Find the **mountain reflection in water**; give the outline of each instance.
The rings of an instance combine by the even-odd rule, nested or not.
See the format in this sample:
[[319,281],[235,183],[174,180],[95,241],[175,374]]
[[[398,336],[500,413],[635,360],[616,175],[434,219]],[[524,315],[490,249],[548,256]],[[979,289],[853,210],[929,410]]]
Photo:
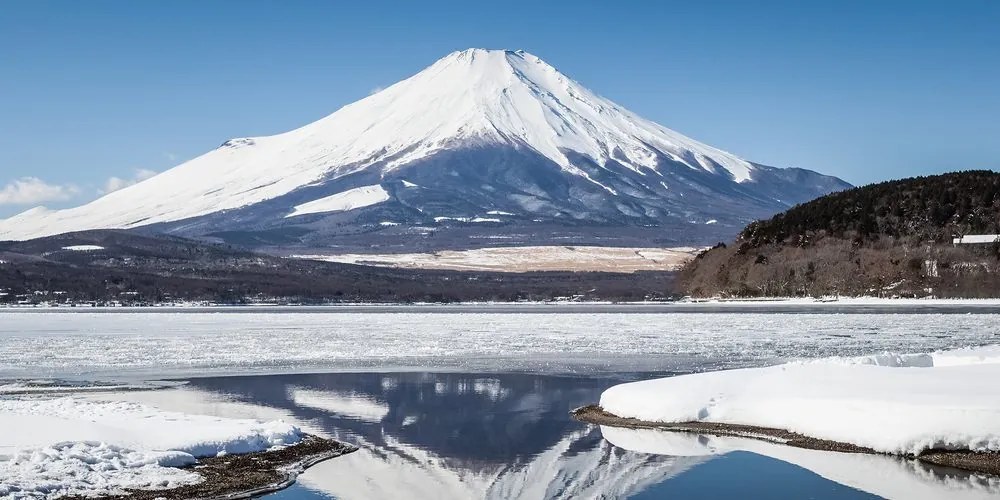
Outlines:
[[229,399],[286,410],[296,419],[330,436],[360,446],[359,452],[315,466],[300,478],[301,485],[340,498],[535,498],[624,497],[704,461],[705,457],[667,457],[621,450],[603,440],[599,428],[572,421],[568,411],[593,401],[606,387],[633,377],[601,378],[515,374],[496,375],[445,373],[359,373],[193,379],[187,388],[224,395]]
[[[816,498],[872,498],[868,494],[822,478],[802,468],[748,453],[718,459],[709,452],[688,453],[677,456],[659,453],[663,450],[627,449],[605,439],[599,427],[576,422],[568,415],[572,409],[596,401],[605,388],[625,381],[668,375],[663,373],[594,374],[578,375],[427,373],[332,373],[308,375],[279,375],[193,379],[182,391],[199,402],[187,411],[216,408],[223,413],[238,411],[244,416],[253,415],[252,410],[235,410],[233,405],[290,419],[306,429],[358,445],[360,451],[316,466],[307,471],[291,489],[272,495],[275,500],[317,498],[368,499],[376,498],[487,499],[625,498],[630,497],[656,498],[668,493],[676,478],[683,479],[691,469],[756,470],[761,495],[780,496],[794,486],[794,491]],[[716,480],[677,482],[681,497],[722,498],[726,491]],[[625,443],[634,447],[635,438]]]

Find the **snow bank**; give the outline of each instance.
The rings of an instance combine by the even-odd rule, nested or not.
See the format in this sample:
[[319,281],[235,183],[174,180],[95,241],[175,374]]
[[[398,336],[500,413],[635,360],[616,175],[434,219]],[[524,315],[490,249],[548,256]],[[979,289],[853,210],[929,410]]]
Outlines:
[[96,496],[100,494],[124,493],[124,489],[167,489],[200,482],[201,477],[191,471],[174,468],[194,463],[191,455],[178,452],[140,452],[94,441],[80,442],[63,442],[40,448],[19,451],[9,458],[0,461],[0,498],[51,498],[67,495]]
[[775,366],[703,373],[623,384],[610,388],[601,395],[601,407],[614,414],[648,421],[671,422],[700,421],[752,425],[788,430],[814,437],[855,444],[888,453],[919,453],[928,449],[960,449],[1000,451],[1000,364],[1000,346],[991,346],[918,356],[897,357],[887,356],[847,360],[840,358],[818,362],[791,363]]
[[299,428],[280,421],[263,422],[247,419],[231,419],[164,411],[140,404],[121,401],[89,401],[72,397],[50,399],[18,399],[0,400],[0,497],[52,497],[71,494],[91,495],[121,493],[124,488],[162,489],[198,482],[201,476],[175,467],[194,464],[197,458],[258,451],[296,443],[302,438]]
[[835,356],[810,360],[794,361],[790,364],[799,363],[811,363],[857,365],[867,365],[891,367],[936,367],[987,364],[1000,364],[1000,345],[989,345],[986,346],[937,351],[929,353],[897,353],[889,352],[871,355],[850,357]]
[[390,199],[389,194],[379,185],[371,185],[351,189],[299,205],[295,206],[292,213],[285,216],[286,218],[315,213],[337,212],[348,211],[381,203]]
[[971,348],[966,348],[935,352],[931,354],[933,366],[954,366],[984,364],[1000,364],[1000,344]]

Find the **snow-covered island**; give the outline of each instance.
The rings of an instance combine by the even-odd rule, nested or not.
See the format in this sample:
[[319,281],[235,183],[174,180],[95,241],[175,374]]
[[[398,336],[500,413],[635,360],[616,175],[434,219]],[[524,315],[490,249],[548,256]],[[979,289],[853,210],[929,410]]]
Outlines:
[[707,372],[616,385],[602,394],[599,407],[584,407],[576,412],[582,420],[609,425],[756,438],[803,447],[839,451],[897,455],[979,472],[1000,473],[1000,384],[1000,344],[923,354],[866,356],[857,358],[831,358],[793,362],[774,366]]
[[[203,459],[253,453],[256,464],[266,462],[292,478],[300,461],[317,459],[318,438],[305,434],[297,427],[279,420],[264,422],[252,419],[237,419],[172,412],[129,401],[96,401],[73,396],[53,397],[0,397],[0,498],[56,498],[64,496],[100,496],[133,493],[137,490],[169,490],[195,486],[212,478],[211,488],[224,492],[225,465],[205,465]],[[351,450],[332,441],[321,440],[328,445],[325,454],[332,457]],[[306,445],[314,455],[308,457],[293,452]],[[269,456],[281,452],[288,458],[281,463],[271,460]],[[270,485],[246,484],[241,487],[267,489]]]

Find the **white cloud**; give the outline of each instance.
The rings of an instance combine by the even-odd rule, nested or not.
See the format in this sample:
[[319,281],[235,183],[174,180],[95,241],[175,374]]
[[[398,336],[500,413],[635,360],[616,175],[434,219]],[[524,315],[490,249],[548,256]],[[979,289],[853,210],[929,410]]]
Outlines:
[[0,190],[0,205],[29,205],[52,201],[62,201],[67,200],[79,193],[79,189],[71,184],[60,185],[56,184],[50,184],[36,177],[23,177],[9,183]]
[[369,95],[373,95],[382,91],[385,89],[383,86],[376,86],[369,91]]
[[103,188],[99,192],[101,195],[108,194],[132,185],[157,175],[158,172],[147,169],[136,169],[133,176],[130,178],[122,178],[115,176],[110,177],[105,183]]
[[177,155],[173,153],[169,152],[165,152],[167,153],[164,153],[164,157],[169,161],[173,162],[177,160]]

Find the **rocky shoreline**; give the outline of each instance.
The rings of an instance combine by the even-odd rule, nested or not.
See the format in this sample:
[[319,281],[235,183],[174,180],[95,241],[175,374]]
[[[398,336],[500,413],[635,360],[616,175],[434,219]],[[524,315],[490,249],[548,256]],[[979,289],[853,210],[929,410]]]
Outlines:
[[[281,449],[236,455],[230,455],[200,459],[191,469],[205,479],[199,483],[166,490],[129,490],[127,494],[99,497],[108,499],[151,500],[177,500],[190,499],[213,500],[250,498],[283,489],[291,485],[304,470],[320,462],[354,452],[358,448],[336,441],[308,434],[297,444]],[[73,500],[91,499],[95,497],[63,497]]]

